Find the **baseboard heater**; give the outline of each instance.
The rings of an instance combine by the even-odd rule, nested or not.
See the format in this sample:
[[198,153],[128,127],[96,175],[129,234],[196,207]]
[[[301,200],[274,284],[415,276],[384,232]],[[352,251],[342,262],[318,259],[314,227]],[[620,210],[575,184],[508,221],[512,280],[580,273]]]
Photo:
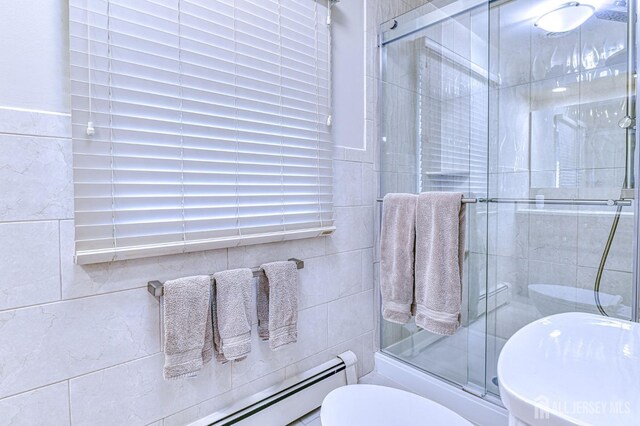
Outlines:
[[321,406],[323,400],[328,393],[339,387],[357,383],[357,358],[353,352],[347,351],[334,359],[289,379],[278,385],[272,387],[241,400],[222,410],[193,423],[189,426],[226,426],[230,425],[247,426],[282,426],[290,423]]

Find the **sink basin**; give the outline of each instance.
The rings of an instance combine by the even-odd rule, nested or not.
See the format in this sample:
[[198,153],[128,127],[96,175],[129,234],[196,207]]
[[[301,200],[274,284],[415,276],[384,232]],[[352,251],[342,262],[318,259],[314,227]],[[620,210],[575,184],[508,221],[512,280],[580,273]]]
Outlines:
[[594,425],[619,426],[640,424],[640,324],[584,313],[563,313],[538,320],[522,328],[511,337],[503,348],[498,361],[498,373],[501,398],[510,414],[510,425],[542,425],[546,426],[575,425]]

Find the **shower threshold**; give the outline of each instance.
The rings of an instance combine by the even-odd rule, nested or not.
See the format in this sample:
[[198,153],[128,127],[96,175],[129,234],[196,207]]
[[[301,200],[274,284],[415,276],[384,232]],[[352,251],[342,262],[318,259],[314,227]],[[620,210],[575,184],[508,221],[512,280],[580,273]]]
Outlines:
[[466,391],[459,385],[425,371],[390,354],[381,352],[377,352],[375,356],[375,368],[378,373],[393,380],[404,388],[444,406],[456,412],[475,424],[483,426],[508,426],[508,414],[498,397],[489,394],[479,397]]

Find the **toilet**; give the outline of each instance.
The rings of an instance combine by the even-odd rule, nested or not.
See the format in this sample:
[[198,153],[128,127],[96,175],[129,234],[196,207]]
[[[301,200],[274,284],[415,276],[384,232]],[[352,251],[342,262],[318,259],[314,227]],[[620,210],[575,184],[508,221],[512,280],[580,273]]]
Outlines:
[[470,422],[454,412],[432,401],[409,392],[383,386],[363,384],[344,386],[334,390],[325,397],[321,409],[321,425],[326,426],[376,426],[407,425],[416,424],[434,426],[473,426]]

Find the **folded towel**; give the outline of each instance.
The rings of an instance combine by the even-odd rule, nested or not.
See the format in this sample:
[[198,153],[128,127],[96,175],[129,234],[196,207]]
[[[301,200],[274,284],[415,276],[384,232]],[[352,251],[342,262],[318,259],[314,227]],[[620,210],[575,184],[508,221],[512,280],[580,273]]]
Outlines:
[[265,276],[259,278],[258,291],[258,326],[260,339],[269,340],[269,345],[272,350],[276,350],[286,345],[297,341],[298,296],[297,271],[296,263],[291,261],[265,263],[260,267],[265,271]]
[[252,283],[253,275],[251,270],[247,268],[219,272],[214,274],[215,288],[215,304],[214,341],[218,341],[214,346],[217,360],[222,362],[234,360],[238,361],[245,358],[251,350],[251,309]]
[[453,335],[460,324],[460,317],[465,235],[465,207],[462,203],[462,193],[431,192],[418,195],[416,222],[415,288],[416,310],[416,325],[437,334],[446,335]]
[[385,320],[401,324],[407,324],[411,318],[414,299],[414,260],[416,209],[416,195],[410,194],[389,194],[384,197],[381,236],[380,284],[382,299],[382,313]]
[[195,376],[202,366],[210,361],[212,357],[212,332],[210,299],[211,295],[211,278],[207,276],[194,276],[168,281],[164,285],[163,315],[164,319],[164,348],[165,356],[164,375],[165,379],[173,379]]

